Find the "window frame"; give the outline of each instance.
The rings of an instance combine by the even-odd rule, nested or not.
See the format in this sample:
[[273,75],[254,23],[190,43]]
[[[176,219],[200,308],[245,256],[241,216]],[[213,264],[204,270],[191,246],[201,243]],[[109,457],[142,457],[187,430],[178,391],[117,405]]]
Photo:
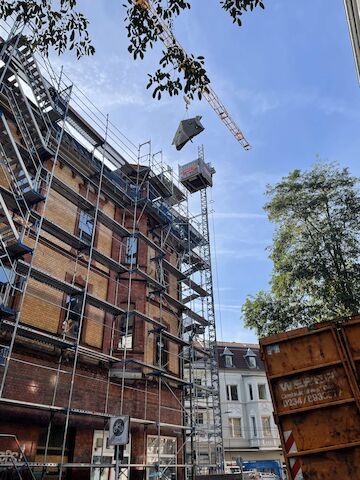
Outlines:
[[[154,359],[154,365],[165,370],[169,370],[169,351],[168,353],[169,344],[168,340],[163,337],[159,335],[153,340],[155,340]],[[160,337],[163,344],[161,351],[161,358],[159,358],[160,351],[159,349],[160,341]],[[163,361],[163,355],[164,357],[166,361]]]
[[233,356],[229,355],[224,355],[225,361],[225,367],[228,368],[232,368],[234,366],[233,361]]
[[138,238],[132,235],[131,236],[125,237],[124,252],[124,264],[130,265],[132,266],[137,265],[138,261],[138,255],[139,245]]
[[[205,421],[204,423],[204,412],[195,412],[195,424],[198,425],[204,425]],[[201,421],[197,421],[200,419],[201,419]]]
[[[240,417],[229,417],[229,425],[230,433],[232,438],[241,438],[243,437],[242,432],[242,418]],[[235,421],[237,421],[239,422],[238,426],[234,425]],[[238,435],[235,434],[238,427]]]
[[[258,389],[258,399],[262,401],[264,401],[268,400],[267,393],[266,385],[267,384],[263,383],[257,385]],[[262,398],[260,394],[260,388],[263,387],[263,389],[264,397]]]
[[249,368],[253,369],[256,368],[257,368],[257,361],[255,356],[248,356],[247,359],[248,364]]
[[251,425],[253,437],[258,437],[258,431],[256,419],[256,416],[252,415],[250,417],[251,421]]
[[[239,397],[238,384],[227,384],[226,387],[227,401],[239,401]],[[234,390],[236,393],[236,398],[233,398],[233,394]],[[235,388],[235,390],[232,389]]]
[[8,359],[9,351],[10,350],[9,346],[0,344],[0,367],[3,366],[5,366]]
[[[157,452],[157,445],[155,448],[155,452],[149,452],[149,440],[152,439],[158,440],[158,435],[147,435],[146,440],[146,463],[154,466],[146,469],[146,477],[148,480],[153,477],[150,476],[151,472],[150,470],[155,468],[159,460],[160,460],[160,464],[167,465],[166,470],[169,471],[173,471],[176,479],[177,473],[177,467],[176,469],[178,450],[178,440],[176,436],[170,436],[160,435],[160,450],[161,448],[161,440],[169,440],[173,441],[174,447],[174,453],[162,453]],[[166,461],[163,461],[160,459],[164,459]],[[153,461],[153,463],[150,462]]]
[[[69,294],[65,293],[64,298],[64,317],[61,324],[62,332],[67,336],[71,338],[78,338],[79,334],[79,330],[81,319],[82,317],[86,317],[86,305],[82,314],[82,305],[84,300],[83,298],[83,294],[81,293],[74,295]],[[79,304],[79,312],[71,308],[71,299],[77,300]],[[65,330],[65,325],[69,320],[73,322],[73,325],[67,330]],[[76,324],[77,321],[77,333],[72,333],[73,329]],[[72,315],[76,318],[71,318]]]
[[248,383],[248,389],[249,397],[249,401],[253,401],[254,400],[254,396],[253,387],[252,383]]
[[[129,317],[127,320],[126,316],[122,316],[119,320],[119,325],[118,336],[116,344],[117,345],[116,349],[120,351],[121,351],[125,350],[125,346],[127,351],[129,350],[133,350],[134,348],[134,340],[135,324],[134,317]],[[128,328],[127,337],[126,334],[126,322],[128,319]],[[125,322],[125,328],[123,331],[122,328],[122,322]],[[126,344],[129,340],[130,338],[131,346],[127,346]],[[122,341],[123,339],[125,342],[125,344],[121,345]],[[122,336],[122,330],[124,334]],[[129,330],[130,326],[132,328]]]
[[[94,234],[95,224],[95,219],[87,212],[85,210],[79,209],[77,227],[77,235],[81,240],[90,245]],[[89,218],[92,222],[92,223],[91,234],[81,227],[84,225],[87,225]],[[82,217],[83,217],[86,216],[88,220],[83,221]]]
[[[263,436],[269,438],[267,437],[272,437],[271,418],[270,416],[261,416],[261,420]],[[265,427],[264,422],[265,419],[266,421],[267,419],[268,423],[267,427]]]

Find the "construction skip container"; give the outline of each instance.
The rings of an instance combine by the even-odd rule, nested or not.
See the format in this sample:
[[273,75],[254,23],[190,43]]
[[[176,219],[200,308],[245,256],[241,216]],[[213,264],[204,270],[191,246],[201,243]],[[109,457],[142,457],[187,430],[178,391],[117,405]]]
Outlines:
[[274,406],[275,420],[279,427],[282,445],[290,480],[360,480],[360,315],[345,321],[319,323],[310,328],[303,328],[265,338],[260,341],[261,348]]

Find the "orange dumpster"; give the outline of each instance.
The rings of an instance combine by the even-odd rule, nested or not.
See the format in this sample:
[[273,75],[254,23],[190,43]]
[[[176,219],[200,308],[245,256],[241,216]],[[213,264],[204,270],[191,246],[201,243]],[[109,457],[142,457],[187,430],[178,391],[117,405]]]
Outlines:
[[311,328],[303,328],[261,339],[260,344],[274,406],[275,420],[279,427],[281,440],[290,480],[360,480],[360,315],[344,321],[318,323]]

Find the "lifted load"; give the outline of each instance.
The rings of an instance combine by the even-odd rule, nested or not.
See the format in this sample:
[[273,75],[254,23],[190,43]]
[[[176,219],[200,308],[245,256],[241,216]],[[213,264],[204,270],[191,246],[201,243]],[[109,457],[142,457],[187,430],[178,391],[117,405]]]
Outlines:
[[215,169],[209,163],[205,163],[200,157],[198,159],[179,167],[179,178],[181,183],[188,189],[190,193],[193,193],[208,187],[211,187],[213,183],[212,180],[212,176],[215,172]]

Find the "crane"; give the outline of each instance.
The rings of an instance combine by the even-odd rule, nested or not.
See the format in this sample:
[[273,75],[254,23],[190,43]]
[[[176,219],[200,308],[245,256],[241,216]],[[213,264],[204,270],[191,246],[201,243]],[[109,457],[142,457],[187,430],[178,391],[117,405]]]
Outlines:
[[[251,146],[246,139],[241,131],[216,93],[209,83],[202,94],[212,108],[231,133],[233,134],[235,138],[242,146],[246,150],[250,150]],[[151,1],[149,0],[133,0],[133,3],[142,7],[150,11],[156,19],[156,21],[161,28],[161,32],[159,36],[162,41],[167,48],[175,46],[180,49],[186,54],[186,52],[174,35],[170,27],[158,14]]]

